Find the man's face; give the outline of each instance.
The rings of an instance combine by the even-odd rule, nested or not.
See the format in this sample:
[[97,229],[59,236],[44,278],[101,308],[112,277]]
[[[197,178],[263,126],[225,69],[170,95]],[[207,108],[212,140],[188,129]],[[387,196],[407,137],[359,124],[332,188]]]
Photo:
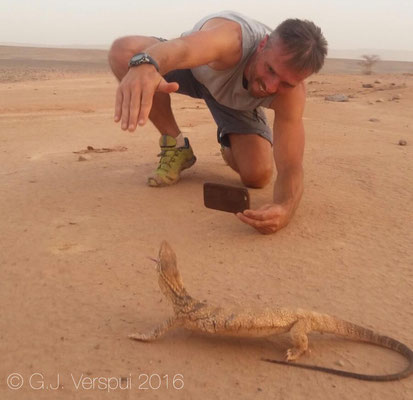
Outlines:
[[277,38],[270,46],[266,46],[268,40],[268,36],[260,42],[254,58],[250,64],[248,73],[246,77],[248,80],[248,90],[253,97],[260,98],[269,96],[276,93],[281,93],[292,89],[312,74],[306,71],[298,73],[287,67],[286,61],[289,59],[290,55],[285,55],[281,41]]

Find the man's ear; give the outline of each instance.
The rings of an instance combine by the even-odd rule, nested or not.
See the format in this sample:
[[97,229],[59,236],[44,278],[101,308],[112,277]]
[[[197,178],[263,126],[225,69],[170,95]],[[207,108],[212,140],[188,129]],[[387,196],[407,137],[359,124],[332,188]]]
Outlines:
[[269,37],[269,35],[266,35],[259,43],[257,50],[258,52],[262,51],[265,47],[268,41]]

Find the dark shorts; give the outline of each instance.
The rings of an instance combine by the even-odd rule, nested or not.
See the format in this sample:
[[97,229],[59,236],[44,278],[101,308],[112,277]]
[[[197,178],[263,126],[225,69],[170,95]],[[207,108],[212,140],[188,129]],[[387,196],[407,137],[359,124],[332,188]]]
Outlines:
[[177,70],[171,71],[164,76],[166,81],[179,83],[179,90],[176,92],[195,98],[203,99],[210,111],[217,125],[217,138],[219,143],[229,148],[230,144],[228,134],[257,134],[268,140],[272,145],[272,131],[268,124],[264,110],[260,107],[251,111],[243,111],[232,109],[218,103],[212,96],[205,86],[195,79],[191,71],[187,69],[185,70]]

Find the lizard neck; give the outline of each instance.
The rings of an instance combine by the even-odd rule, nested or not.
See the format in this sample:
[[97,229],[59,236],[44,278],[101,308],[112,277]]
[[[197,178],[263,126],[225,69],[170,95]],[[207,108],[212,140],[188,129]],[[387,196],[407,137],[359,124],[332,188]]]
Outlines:
[[187,293],[185,289],[183,289],[180,294],[176,294],[171,298],[174,311],[177,314],[187,313],[194,309],[194,307],[200,302],[193,298]]

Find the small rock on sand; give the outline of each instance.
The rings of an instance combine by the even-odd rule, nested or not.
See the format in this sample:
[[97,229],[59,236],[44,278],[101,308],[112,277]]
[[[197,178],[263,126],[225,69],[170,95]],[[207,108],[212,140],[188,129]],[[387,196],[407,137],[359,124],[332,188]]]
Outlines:
[[325,100],[329,101],[338,102],[348,102],[349,100],[348,96],[347,96],[343,94],[334,94],[336,95],[331,95],[325,96]]
[[400,139],[398,143],[400,146],[406,146],[407,145],[407,141],[403,139]]

